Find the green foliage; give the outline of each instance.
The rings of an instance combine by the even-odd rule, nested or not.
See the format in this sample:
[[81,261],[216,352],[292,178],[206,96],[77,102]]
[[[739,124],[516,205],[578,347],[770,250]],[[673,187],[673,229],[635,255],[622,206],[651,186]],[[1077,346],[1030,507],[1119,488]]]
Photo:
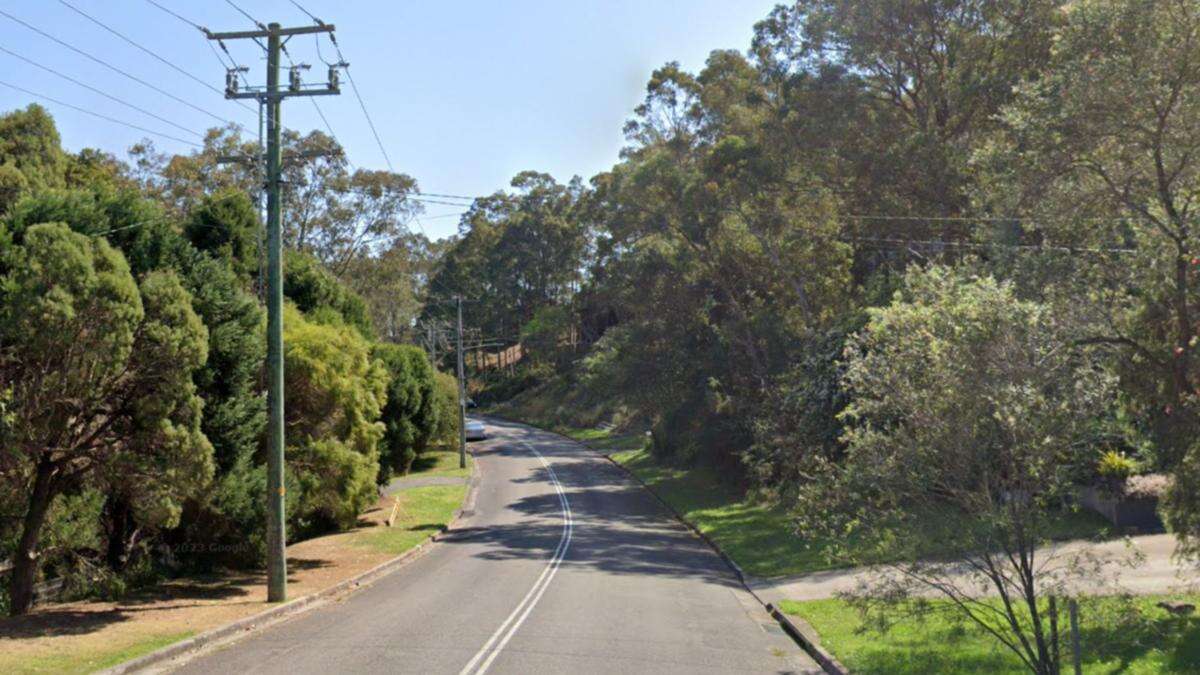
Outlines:
[[14,167],[6,164],[0,166],[0,218],[14,205],[28,188],[28,181],[20,171]]
[[303,313],[324,316],[333,321],[342,321],[355,328],[367,339],[374,335],[367,306],[363,299],[338,281],[318,260],[310,255],[294,251],[286,251],[284,262],[284,294]]
[[387,390],[387,399],[382,411],[382,419],[386,427],[381,449],[379,482],[385,483],[391,473],[407,474],[418,454],[427,448],[438,427],[437,415],[440,411],[435,406],[435,382],[433,369],[424,350],[414,346],[380,343],[373,347],[373,356],[382,363],[390,379]]
[[570,341],[574,324],[574,318],[567,307],[555,305],[547,305],[536,310],[532,318],[521,329],[521,346],[536,363],[548,363],[561,368],[571,356]]
[[17,110],[0,116],[0,166],[10,167],[17,170],[24,178],[23,184],[37,190],[64,186],[63,176],[67,165],[67,158],[61,147],[60,138],[52,118],[44,108],[36,104],[31,104],[22,110]]
[[[963,619],[947,601],[908,604],[898,612],[906,618],[882,627],[863,617],[855,606],[838,599],[797,602],[785,600],[779,604],[784,612],[805,619],[820,635],[821,644],[852,672],[867,675],[913,675],[974,672],[1011,675],[1029,672],[1027,666],[1009,652],[996,649],[994,639],[983,627]],[[1125,673],[1143,675],[1196,672],[1200,667],[1200,620],[1174,617],[1155,605],[1162,600],[1179,601],[1178,597],[1149,596],[1134,599],[1119,597],[1087,597],[1080,599],[1080,629],[1083,673]],[[1061,672],[1070,672],[1070,649],[1063,645]],[[1060,604],[1060,629],[1066,628],[1066,611]],[[990,600],[990,607],[999,607],[999,600]],[[1197,598],[1190,596],[1185,601],[1196,602]]]
[[0,280],[0,388],[9,392],[6,437],[12,439],[4,459],[9,489],[30,496],[11,584],[12,612],[28,610],[29,586],[36,575],[34,550],[38,544],[47,513],[58,495],[88,485],[99,485],[127,500],[146,524],[169,527],[178,522],[181,499],[203,488],[212,476],[212,448],[200,429],[202,405],[191,377],[207,358],[207,331],[192,309],[190,297],[172,272],[155,272],[136,285],[123,256],[104,241],[78,234],[61,224],[40,224],[24,229],[21,245],[9,252],[9,270]]
[[1118,483],[1138,472],[1138,465],[1136,461],[1122,452],[1114,450],[1107,450],[1101,454],[1096,463],[1096,471],[1102,479]]
[[842,440],[844,427],[840,416],[852,399],[841,381],[846,369],[842,358],[851,335],[865,325],[866,314],[853,316],[842,325],[799,345],[797,362],[774,379],[762,409],[753,421],[754,442],[744,456],[754,487],[775,498],[791,494],[805,479],[804,467],[816,456],[836,462],[844,452]]
[[184,226],[184,234],[197,249],[211,253],[215,257],[227,260],[242,279],[248,280],[259,270],[259,238],[262,234],[255,205],[245,192],[225,191],[202,199],[191,211]]
[[288,470],[298,486],[293,522],[301,533],[331,528],[351,528],[360,513],[375,502],[380,447],[386,428],[379,420],[387,395],[387,371],[371,354],[370,344],[350,325],[321,324],[311,321],[290,305],[285,312],[285,386]]
[[[1069,469],[1093,461],[1096,426],[1112,405],[1113,378],[1102,370],[1095,354],[1075,346],[1075,326],[1048,307],[1016,298],[1010,285],[937,266],[908,272],[904,288],[889,307],[871,310],[868,326],[849,343],[844,383],[854,399],[840,416],[847,425],[845,458],[838,465],[819,457],[809,464],[812,482],[801,487],[797,513],[803,530],[835,537],[860,538],[869,544],[857,553],[861,562],[899,556],[907,573],[892,579],[881,579],[856,592],[865,608],[932,586],[955,602],[969,619],[980,619],[976,589],[1031,599],[1062,592],[1066,582],[1088,577],[1087,567],[1065,563],[1042,565],[1027,573],[1019,561],[1032,560],[1038,547],[1051,536],[1050,508],[1070,498],[1075,487]],[[1044,673],[1052,652],[1045,612],[1006,606],[997,637],[1032,669]],[[955,562],[981,561],[967,566],[973,579],[962,588],[946,582]],[[941,528],[926,527],[927,512],[947,510],[962,516]],[[922,548],[934,540],[942,554],[937,561],[924,560]]]
[[460,412],[458,386],[456,378],[448,374],[440,372],[434,372],[435,386],[433,392],[433,416],[435,420],[434,431],[429,442],[432,445],[457,447],[460,434]]

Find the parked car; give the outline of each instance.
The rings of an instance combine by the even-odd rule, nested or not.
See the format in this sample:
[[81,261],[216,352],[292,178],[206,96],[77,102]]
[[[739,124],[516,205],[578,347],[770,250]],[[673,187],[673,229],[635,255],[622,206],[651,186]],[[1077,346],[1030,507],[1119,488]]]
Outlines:
[[468,420],[465,425],[465,437],[467,441],[482,440],[487,438],[485,427],[483,423],[475,420]]

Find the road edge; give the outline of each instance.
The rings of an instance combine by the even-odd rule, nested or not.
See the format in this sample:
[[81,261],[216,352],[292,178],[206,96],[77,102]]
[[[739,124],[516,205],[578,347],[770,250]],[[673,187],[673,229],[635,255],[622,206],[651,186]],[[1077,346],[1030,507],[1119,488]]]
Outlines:
[[569,443],[575,444],[605,459],[647,492],[678,522],[708,545],[731,570],[745,590],[763,607],[798,646],[811,656],[828,675],[850,675],[850,671],[820,644],[818,633],[808,622],[799,617],[790,617],[756,591],[751,582],[752,578],[745,574],[741,568],[719,545],[687,519],[651,487],[632,471],[617,461],[609,454],[592,447],[585,442],[577,440],[558,432],[493,413],[478,415],[483,418],[524,425],[558,437]]
[[213,646],[233,643],[324,605],[326,600],[345,594],[350,595],[404,566],[424,554],[448,532],[453,530],[466,518],[473,516],[482,474],[478,461],[472,461],[472,474],[467,482],[467,492],[461,506],[455,511],[451,520],[437,532],[395,558],[326,588],[171,644],[136,658],[99,671],[98,675],[121,675],[141,671]]
[[727,565],[734,573],[742,585],[768,612],[781,626],[788,635],[802,648],[830,675],[849,675],[849,671],[830,653],[821,646],[816,630],[807,622],[798,617],[790,617],[771,602],[764,599],[755,589],[751,583],[751,579],[731,557],[713,540],[687,519],[635,473],[616,460],[609,454],[598,451],[584,444],[564,436],[573,442],[581,444],[607,460],[649,493],[680,523],[709,546]]

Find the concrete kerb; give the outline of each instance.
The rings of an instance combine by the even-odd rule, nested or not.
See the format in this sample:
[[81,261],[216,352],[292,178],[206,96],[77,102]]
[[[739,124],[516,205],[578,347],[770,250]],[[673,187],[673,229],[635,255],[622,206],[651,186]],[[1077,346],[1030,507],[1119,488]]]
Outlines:
[[481,468],[474,461],[472,472],[462,507],[455,511],[451,521],[423,542],[396,557],[373,568],[329,587],[172,644],[137,658],[101,671],[99,675],[119,675],[141,671],[207,647],[234,642],[325,604],[328,600],[341,595],[354,593],[426,553],[445,533],[454,529],[462,519],[472,516],[480,483]]

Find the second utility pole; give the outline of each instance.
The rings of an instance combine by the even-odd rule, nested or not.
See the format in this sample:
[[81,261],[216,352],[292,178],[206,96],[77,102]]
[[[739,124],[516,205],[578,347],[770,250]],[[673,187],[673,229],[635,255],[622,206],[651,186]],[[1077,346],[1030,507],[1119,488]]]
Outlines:
[[466,402],[463,352],[462,297],[457,295],[457,372],[458,376],[460,432],[459,437],[459,450],[460,468],[466,468],[466,455],[465,416]]
[[265,89],[238,92],[237,69],[227,72],[226,99],[255,98],[265,105],[267,109],[267,293],[268,322],[266,367],[268,396],[267,453],[268,495],[267,551],[268,602],[286,601],[286,565],[284,423],[283,285],[282,258],[281,143],[281,100],[289,96],[331,95],[340,93],[336,70],[331,66],[328,86],[313,88],[301,85],[297,68],[293,67],[287,91],[279,87],[279,61],[282,37],[334,31],[332,24],[284,29],[276,22],[258,30],[217,33],[206,32],[209,40],[267,39],[267,81]]

